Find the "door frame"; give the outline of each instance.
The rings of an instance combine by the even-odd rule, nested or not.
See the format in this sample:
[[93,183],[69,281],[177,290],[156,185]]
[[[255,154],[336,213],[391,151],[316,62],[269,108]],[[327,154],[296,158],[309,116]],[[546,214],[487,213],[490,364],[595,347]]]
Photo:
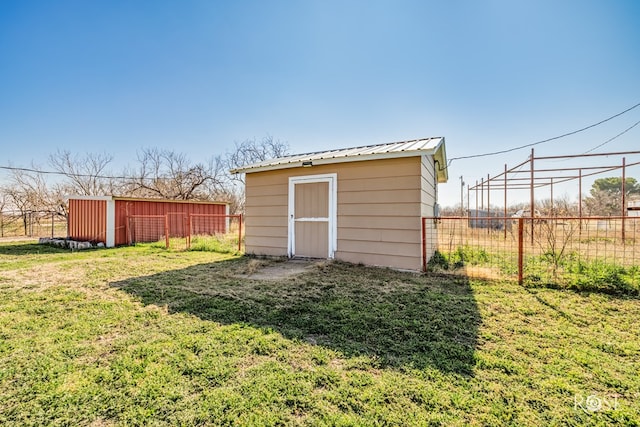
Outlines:
[[[333,259],[337,248],[337,173],[332,173],[328,174],[323,174],[289,177],[288,200],[288,258],[295,256],[295,184],[306,184],[324,182],[328,182],[328,250],[327,259]],[[307,220],[314,221],[313,217]]]

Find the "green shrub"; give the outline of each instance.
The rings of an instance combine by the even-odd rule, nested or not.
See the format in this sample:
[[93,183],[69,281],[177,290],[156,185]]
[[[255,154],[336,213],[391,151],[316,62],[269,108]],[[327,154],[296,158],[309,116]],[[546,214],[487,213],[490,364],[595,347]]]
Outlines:
[[458,246],[455,251],[447,254],[439,251],[436,251],[428,263],[427,268],[428,271],[441,270],[455,270],[463,267],[466,265],[479,265],[488,263],[490,261],[491,257],[484,249],[467,246]]
[[640,295],[640,270],[638,266],[626,267],[597,260],[588,262],[580,261],[570,264],[566,268],[569,286],[578,290],[604,292],[602,293],[615,294]]
[[543,254],[539,257],[531,257],[527,259],[525,267],[525,285],[533,287],[545,287],[561,289],[571,289],[579,291],[596,292],[619,295],[629,295],[633,296],[640,295],[640,266],[627,267],[598,260],[587,261],[578,259],[572,254],[564,258],[555,266],[553,259]]
[[434,255],[431,258],[427,264],[427,271],[448,270],[449,268],[449,263],[447,258],[444,254],[439,251],[435,251]]
[[[580,291],[595,292],[618,295],[640,296],[640,266],[627,267],[598,260],[589,261],[581,260],[578,253],[568,252],[560,258],[548,252],[537,256],[527,256],[524,261],[524,285],[530,287],[544,287],[556,289],[570,289]],[[444,252],[436,251],[428,263],[426,271],[453,271],[468,266],[477,266],[482,265],[498,267],[502,273],[508,276],[517,276],[517,264],[514,259],[506,254],[490,253],[481,248],[463,245],[450,252]]]

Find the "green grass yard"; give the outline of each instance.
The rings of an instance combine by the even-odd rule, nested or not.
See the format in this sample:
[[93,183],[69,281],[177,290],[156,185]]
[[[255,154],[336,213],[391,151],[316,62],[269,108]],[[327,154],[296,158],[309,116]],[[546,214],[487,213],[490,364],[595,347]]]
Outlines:
[[303,274],[274,280],[252,278],[251,274],[278,262],[205,251],[168,250],[153,245],[74,252],[21,242],[0,244],[0,425],[343,425],[461,425],[640,425],[640,298],[540,288],[523,288],[512,282],[413,274],[339,263],[316,263]]

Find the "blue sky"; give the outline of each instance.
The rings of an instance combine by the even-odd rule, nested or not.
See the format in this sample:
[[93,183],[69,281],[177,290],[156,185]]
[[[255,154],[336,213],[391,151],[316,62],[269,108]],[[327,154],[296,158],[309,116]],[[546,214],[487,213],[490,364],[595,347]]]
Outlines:
[[[640,1],[576,0],[331,1],[211,1],[91,1],[0,1],[0,165],[27,166],[34,162],[46,169],[47,156],[59,149],[97,153],[106,152],[115,156],[114,172],[131,163],[138,149],[155,146],[185,153],[195,160],[226,152],[236,142],[268,135],[288,143],[295,153],[444,135],[449,158],[506,149],[562,134],[602,120],[640,102]],[[439,188],[442,205],[459,202],[460,174],[469,183],[527,159],[529,149],[506,155],[452,162],[449,183]],[[577,154],[601,143],[640,120],[640,107],[588,132],[535,147],[538,155]],[[640,125],[599,150],[618,151],[640,149]]]

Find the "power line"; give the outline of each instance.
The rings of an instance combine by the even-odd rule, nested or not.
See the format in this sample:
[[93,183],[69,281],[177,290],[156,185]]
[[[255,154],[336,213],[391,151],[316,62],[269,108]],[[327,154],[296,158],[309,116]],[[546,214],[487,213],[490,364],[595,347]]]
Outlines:
[[47,175],[59,175],[69,177],[84,178],[103,179],[124,180],[135,181],[152,179],[174,179],[170,176],[155,176],[151,177],[129,176],[121,176],[101,175],[85,174],[65,172],[42,170],[32,168],[28,168],[5,166],[0,166],[0,169],[33,173]]
[[623,111],[598,122],[582,128],[553,137],[528,144],[498,151],[478,154],[474,155],[462,156],[449,159],[447,166],[448,168],[454,160],[458,160],[475,158],[484,157],[507,153],[526,148],[538,145],[563,138],[569,136],[582,132],[600,125],[620,116],[640,106],[640,102]]
[[0,170],[1,169],[12,171],[17,171],[35,173],[41,174],[56,175],[60,175],[73,177],[84,178],[111,179],[139,179],[136,177],[99,175],[85,174],[58,172],[60,171],[52,171],[42,170],[30,168],[26,168],[6,166],[0,166]]
[[147,177],[143,176],[121,176],[101,175],[85,174],[65,172],[42,170],[32,168],[28,168],[5,166],[0,166],[0,169],[33,173],[47,175],[56,175],[79,178],[89,178],[96,179],[136,181],[161,180],[171,180],[176,177],[166,175],[164,176],[151,176]]
[[597,149],[609,143],[628,132],[639,124],[640,124],[640,121],[637,121],[636,123],[631,126],[615,136],[585,152],[582,154],[586,154],[596,150]]
[[[447,169],[453,161],[458,160],[485,157],[507,153],[538,145],[556,140],[579,133],[598,126],[622,115],[640,106],[640,102],[621,112],[595,123],[579,129],[546,139],[508,149],[492,152],[456,157],[449,159],[447,164],[444,169]],[[58,175],[68,176],[82,178],[109,179],[138,179],[137,177],[98,175],[87,174],[67,173],[55,171],[38,170],[31,168],[25,168],[6,166],[0,166],[0,169],[15,171],[20,171],[43,174]],[[584,153],[588,153],[612,141],[637,126],[640,122],[640,120],[633,125],[614,137]]]

